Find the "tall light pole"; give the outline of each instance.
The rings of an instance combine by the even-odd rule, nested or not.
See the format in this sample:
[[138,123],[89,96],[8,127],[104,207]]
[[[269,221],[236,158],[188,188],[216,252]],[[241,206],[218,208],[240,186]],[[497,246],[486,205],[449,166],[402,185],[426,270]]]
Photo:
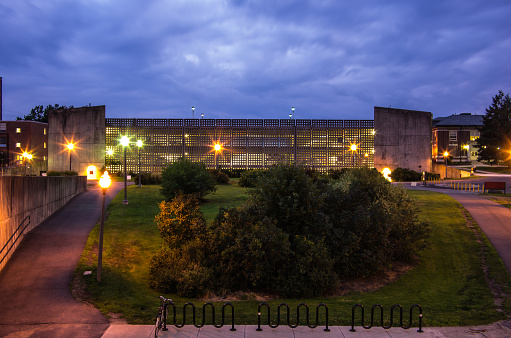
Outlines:
[[109,168],[111,165],[111,158],[113,154],[113,150],[109,149],[111,150],[107,150],[107,152],[106,152],[109,157],[108,166]]
[[138,151],[138,177],[139,175],[138,186],[140,189],[141,185],[141,169],[140,152],[140,148],[141,148],[143,144],[142,140],[137,140],[137,144],[136,142],[138,149],[137,147]]
[[67,146],[69,154],[69,171],[71,171],[71,158],[72,160],[71,156],[71,152],[74,148],[74,144],[72,143],[68,143]]
[[97,282],[101,282],[102,260],[103,242],[104,222],[105,200],[106,192],[111,183],[111,180],[106,170],[99,181],[100,186],[102,190],[102,196],[103,194],[102,200],[101,219],[100,223],[99,244],[98,258],[97,275]]
[[126,152],[126,148],[129,144],[129,137],[125,136],[122,136],[120,142],[124,149],[124,199],[122,203],[125,205],[128,205],[127,194],[127,173]]
[[32,158],[32,154],[29,153],[25,151],[22,155],[24,159],[25,167],[25,174],[24,174],[26,177],[27,173],[27,160],[31,160]]
[[194,113],[195,107],[193,106],[191,107],[192,111],[192,117],[194,120]]
[[357,146],[356,144],[352,144],[350,147],[350,149],[352,152],[352,166],[354,169],[355,160],[354,162],[355,154],[356,150],[357,152]]
[[445,162],[445,179],[447,179],[448,167],[448,158],[449,154],[446,150],[443,154]]
[[295,107],[293,107],[291,108],[292,112],[290,115],[290,119],[293,118],[295,111]]
[[222,148],[221,144],[217,143],[214,144],[215,158],[214,156],[215,164],[215,169],[218,170],[217,156],[218,152],[219,152],[223,149]]

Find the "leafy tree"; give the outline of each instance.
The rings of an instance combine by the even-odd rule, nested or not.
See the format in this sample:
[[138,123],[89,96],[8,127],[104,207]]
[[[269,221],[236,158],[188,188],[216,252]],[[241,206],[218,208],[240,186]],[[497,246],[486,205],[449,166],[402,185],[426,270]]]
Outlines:
[[[30,114],[25,115],[23,118],[19,117],[16,118],[16,120],[28,120],[46,123],[48,123],[48,112],[53,110],[66,109],[68,108],[67,106],[60,106],[59,104],[55,104],[54,106],[49,105],[44,108],[43,110],[43,105],[39,105],[32,108]],[[70,107],[69,108],[73,108],[73,106],[68,106]]]
[[478,160],[487,161],[492,164],[498,163],[504,159],[505,150],[509,150],[511,143],[511,98],[508,93],[506,96],[501,90],[497,95],[493,97],[493,102],[486,110],[486,114],[483,118],[483,124],[480,129],[480,136],[477,141],[478,153]]
[[193,162],[183,157],[175,162],[166,166],[162,172],[162,179],[161,192],[167,201],[172,200],[180,191],[184,194],[197,194],[198,198],[202,198],[207,194],[216,190],[215,184],[215,180],[208,171],[203,163],[197,162]]

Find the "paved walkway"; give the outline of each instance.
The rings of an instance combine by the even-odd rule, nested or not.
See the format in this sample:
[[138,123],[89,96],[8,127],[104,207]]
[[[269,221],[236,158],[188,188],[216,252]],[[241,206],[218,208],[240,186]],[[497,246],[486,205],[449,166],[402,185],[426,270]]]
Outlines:
[[[326,332],[320,327],[313,329],[301,326],[294,329],[287,327],[280,327],[274,329],[264,326],[262,331],[256,331],[257,326],[248,325],[244,326],[236,326],[236,331],[232,332],[226,327],[218,329],[211,326],[206,326],[200,329],[193,327],[186,327],[179,329],[170,326],[168,331],[159,333],[158,337],[193,338],[211,338],[215,337],[238,338],[265,338],[269,337],[290,338],[335,338],[352,337],[371,338],[384,337],[388,338],[392,337],[396,337],[400,338],[405,337],[457,337],[492,337],[497,338],[511,337],[511,329],[505,326],[504,323],[494,323],[496,324],[473,327],[457,327],[425,328],[422,333],[417,332],[417,328],[412,328],[407,330],[400,328],[393,328],[386,330],[380,327],[371,328],[367,330],[360,327],[355,327],[356,332],[350,332],[351,327],[339,326],[330,327],[330,332]],[[131,338],[154,337],[154,331],[153,326],[141,325],[111,325],[105,333],[103,338]]]
[[[0,337],[101,337],[109,325],[109,321],[94,307],[78,302],[72,297],[69,286],[75,269],[85,245],[89,233],[100,217],[102,196],[100,188],[92,188],[74,198],[58,211],[25,236],[21,243],[0,274]],[[110,201],[123,187],[123,183],[113,183],[107,194],[107,200]]]

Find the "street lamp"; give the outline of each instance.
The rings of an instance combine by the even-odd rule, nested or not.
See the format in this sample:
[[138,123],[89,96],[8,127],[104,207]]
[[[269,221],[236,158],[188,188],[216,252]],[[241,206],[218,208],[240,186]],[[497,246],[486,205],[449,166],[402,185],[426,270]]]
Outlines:
[[128,205],[127,194],[127,172],[126,165],[127,167],[126,160],[126,148],[129,144],[129,137],[125,136],[122,136],[120,142],[124,149],[124,199],[122,203],[125,205]]
[[357,145],[355,144],[351,144],[350,149],[352,152],[352,166],[354,169],[355,159],[354,161],[355,155],[356,150],[357,152]]
[[215,164],[215,169],[218,170],[217,156],[218,152],[221,152],[222,148],[221,144],[217,143],[214,144],[215,158],[214,156]]
[[295,107],[290,108],[292,109],[292,113],[290,113],[290,116],[289,114],[290,118],[290,119],[294,116],[295,108]]
[[113,154],[113,150],[109,149],[111,150],[107,150],[106,154],[107,153],[109,157],[108,167],[109,166],[110,168],[111,164],[111,158]]
[[72,143],[68,143],[67,146],[69,154],[69,171],[71,171],[71,152],[74,148],[74,144]]
[[191,108],[192,110],[192,118],[194,118],[194,113],[195,107],[192,106]]
[[443,154],[444,157],[446,170],[445,171],[445,178],[447,178],[448,166],[448,158],[449,154],[446,150]]
[[139,176],[138,185],[139,189],[141,186],[141,171],[140,164],[141,166],[140,155],[140,148],[141,148],[143,144],[142,140],[137,140],[137,144],[136,142],[138,149],[137,147],[138,151],[138,176]]
[[25,151],[22,155],[24,157],[25,169],[25,174],[24,174],[26,177],[27,173],[27,160],[31,160],[33,156],[29,153]]
[[101,219],[100,223],[99,244],[98,260],[97,273],[97,282],[101,282],[102,261],[103,241],[104,222],[105,206],[105,200],[106,192],[111,183],[111,180],[106,170],[99,180],[99,184],[102,190],[102,196],[103,194],[102,200]]

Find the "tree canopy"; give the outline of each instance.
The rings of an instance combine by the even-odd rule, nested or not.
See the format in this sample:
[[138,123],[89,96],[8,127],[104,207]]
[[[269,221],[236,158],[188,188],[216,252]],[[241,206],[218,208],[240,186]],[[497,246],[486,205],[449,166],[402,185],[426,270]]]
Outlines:
[[493,97],[493,102],[486,110],[486,114],[483,118],[483,125],[479,130],[481,135],[477,141],[478,153],[478,160],[486,161],[493,164],[496,164],[508,158],[508,151],[511,150],[511,98],[508,93],[506,96],[502,90],[497,95]]
[[48,112],[52,110],[64,109],[71,108],[75,108],[72,106],[61,106],[58,104],[53,105],[55,106],[49,105],[47,105],[46,108],[43,108],[43,105],[39,105],[32,108],[30,113],[26,115],[22,118],[17,116],[16,120],[27,120],[48,123]]

